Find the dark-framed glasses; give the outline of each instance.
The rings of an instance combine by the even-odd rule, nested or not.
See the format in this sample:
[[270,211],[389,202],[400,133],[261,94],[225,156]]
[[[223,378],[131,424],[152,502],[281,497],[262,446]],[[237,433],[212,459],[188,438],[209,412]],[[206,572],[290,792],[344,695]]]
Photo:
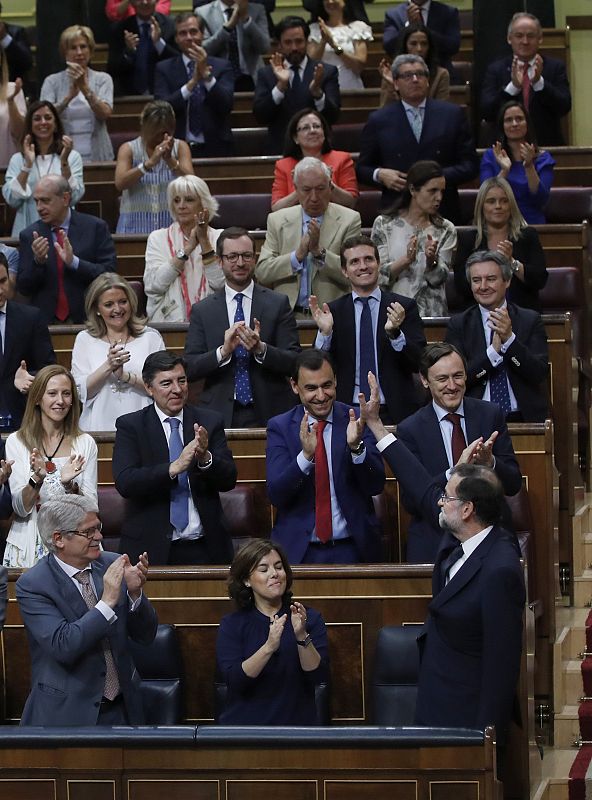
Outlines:
[[81,536],[89,540],[93,539],[96,535],[101,533],[103,526],[102,522],[100,522],[95,525],[91,527],[85,529],[81,531],[73,530],[65,531],[61,533]]
[[243,263],[248,264],[253,262],[255,258],[255,252],[245,252],[243,253],[237,253],[223,254],[222,259],[233,265],[238,263],[239,258],[242,258]]

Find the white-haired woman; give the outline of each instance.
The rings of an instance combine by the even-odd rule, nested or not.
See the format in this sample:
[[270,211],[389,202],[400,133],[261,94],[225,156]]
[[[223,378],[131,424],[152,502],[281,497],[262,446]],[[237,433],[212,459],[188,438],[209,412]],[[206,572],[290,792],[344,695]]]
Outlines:
[[150,322],[188,321],[192,305],[223,286],[224,278],[215,253],[216,242],[221,231],[210,227],[209,222],[218,212],[218,202],[211,194],[205,181],[193,175],[185,175],[174,180],[168,185],[167,196],[168,206],[174,221],[172,225],[152,232],[148,237],[145,260],[144,287],[147,298],[147,314]]

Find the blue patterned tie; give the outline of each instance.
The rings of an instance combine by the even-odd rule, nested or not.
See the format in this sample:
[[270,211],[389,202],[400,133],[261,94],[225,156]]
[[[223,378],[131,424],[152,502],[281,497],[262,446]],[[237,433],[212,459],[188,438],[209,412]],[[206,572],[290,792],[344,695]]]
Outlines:
[[[507,380],[507,371],[503,360],[499,366],[494,368],[494,372],[490,380],[490,401],[496,403],[506,415],[510,413],[511,409],[511,402]],[[493,339],[493,330],[490,338]]]
[[422,121],[421,110],[418,108],[411,110],[412,118],[411,124],[412,130],[417,141],[419,142],[421,137],[422,129]]
[[[240,57],[238,49],[237,28],[235,27],[229,32],[228,51],[228,59],[232,66],[235,77],[241,74],[240,61]],[[233,8],[226,8],[224,12],[226,16],[226,21],[229,22],[233,12]]]
[[359,359],[360,371],[359,380],[360,392],[363,392],[367,400],[370,398],[370,390],[367,377],[370,370],[376,378],[377,374],[374,343],[374,334],[372,320],[372,316],[369,304],[370,297],[357,297],[356,302],[362,303],[362,310],[360,322],[359,345]]
[[[200,80],[194,88],[189,98],[189,111],[188,115],[189,131],[196,139],[202,135],[202,110],[205,94],[205,89]],[[193,77],[195,62],[190,61],[187,66],[188,78],[190,79]]]
[[[180,531],[184,530],[188,524],[188,512],[189,486],[187,472],[182,472],[177,477],[177,484],[171,487],[170,512],[170,521],[174,528]],[[183,449],[183,443],[181,439],[179,430],[180,420],[176,418],[166,418],[171,430],[169,441],[169,455],[171,462],[175,461],[179,456]]]
[[150,87],[148,86],[149,66],[149,59],[151,42],[150,31],[150,23],[139,23],[139,42],[135,53],[134,74],[134,86],[136,93],[141,95],[150,92]]
[[[234,349],[235,362],[235,395],[236,399],[241,405],[246,406],[253,402],[252,390],[250,381],[249,370],[249,366],[250,354],[243,345],[239,345]],[[234,319],[234,323],[245,320],[242,303],[243,297],[243,293],[237,293],[234,298],[236,302],[236,310]]]
[[302,86],[302,82],[299,70],[300,65],[294,65],[294,64],[290,66],[293,72],[293,77],[291,85],[292,92],[299,92]]

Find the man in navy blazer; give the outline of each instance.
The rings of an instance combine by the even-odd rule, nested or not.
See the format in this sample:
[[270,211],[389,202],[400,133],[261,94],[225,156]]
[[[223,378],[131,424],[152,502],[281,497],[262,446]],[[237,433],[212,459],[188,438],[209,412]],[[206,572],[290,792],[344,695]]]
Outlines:
[[357,406],[362,383],[360,346],[361,310],[363,301],[369,302],[376,362],[373,366],[379,383],[383,420],[396,424],[415,411],[418,405],[413,375],[418,371],[420,356],[426,342],[416,302],[412,299],[392,292],[381,291],[378,287],[380,260],[377,246],[368,236],[360,235],[345,240],[340,251],[342,273],[351,285],[352,292],[320,307],[315,296],[310,297],[310,307],[319,331],[314,346],[330,352],[336,365],[337,383],[337,400]]
[[[336,384],[334,369],[329,354],[322,351],[306,350],[297,357],[291,382],[293,391],[300,397],[301,405],[270,420],[267,429],[266,463],[268,496],[277,511],[276,522],[270,537],[283,547],[291,563],[351,563],[381,561],[380,528],[374,509],[372,497],[383,491],[385,476],[382,460],[376,450],[374,438],[363,426],[352,408],[335,400]],[[321,435],[329,471],[331,531],[327,541],[317,529],[320,472],[316,474]]]
[[[133,566],[127,555],[118,556],[101,550],[101,526],[95,501],[81,495],[66,495],[46,502],[39,512],[37,522],[40,535],[49,553],[18,579],[16,586],[17,601],[27,634],[31,659],[31,689],[22,714],[21,725],[47,726],[138,725],[144,721],[138,678],[129,651],[128,637],[144,644],[152,643],[157,629],[157,616],[143,590],[147,577],[148,561],[145,552]],[[86,574],[92,597],[85,598],[82,578]]]
[[396,57],[392,66],[395,87],[401,99],[371,113],[362,133],[360,155],[356,168],[358,181],[367,186],[382,186],[382,207],[390,206],[406,187],[406,173],[411,165],[422,159],[435,160],[443,169],[446,185],[439,211],[444,217],[458,224],[461,219],[457,186],[473,179],[478,174],[478,160],[464,109],[451,103],[429,99],[429,72],[423,59],[417,55],[406,54]]
[[[502,410],[495,404],[465,396],[466,384],[466,364],[460,352],[451,344],[439,342],[428,345],[423,352],[420,363],[421,382],[431,395],[431,402],[397,425],[397,436],[421,463],[431,477],[443,489],[456,462],[453,453],[453,423],[445,417],[451,413],[458,414],[466,446],[479,439],[488,443],[495,431],[492,444],[480,447],[478,453],[481,463],[494,469],[503,486],[506,495],[516,495],[522,486],[522,478]],[[406,561],[412,563],[434,563],[443,537],[439,524],[433,524],[423,516],[422,509],[403,488],[401,501],[412,518],[407,533]]]
[[[0,42],[6,58],[9,72],[8,77],[9,81],[15,81],[18,77],[24,81],[26,76],[33,64],[33,58],[26,33],[25,28],[19,25],[7,24],[4,19],[0,19]],[[0,3],[0,16],[3,10],[2,3]]]
[[[175,111],[177,122],[175,136],[188,142],[193,157],[215,157],[232,155],[234,151],[230,118],[234,97],[234,75],[229,60],[208,56],[202,45],[205,29],[205,22],[192,12],[183,12],[175,18],[175,41],[181,52],[179,56],[161,61],[156,65],[154,85],[154,97],[169,102]],[[190,101],[196,102],[195,92],[198,92],[201,102],[199,118],[193,125],[199,125],[199,129],[191,128]]]
[[[120,550],[129,554],[132,559],[145,550],[154,564],[221,564],[230,562],[233,555],[232,541],[223,516],[219,493],[232,490],[236,483],[237,471],[225,437],[222,416],[214,411],[200,409],[187,405],[188,387],[184,360],[166,351],[151,354],[146,360],[142,374],[147,393],[153,398],[154,403],[139,411],[121,416],[116,421],[116,434],[113,455],[114,482],[119,493],[128,500],[128,511],[121,530]],[[184,528],[174,524],[173,504],[179,492],[184,500],[185,518]],[[169,446],[175,419],[180,423],[177,427],[180,454],[174,458]]]
[[284,149],[284,140],[289,121],[296,112],[306,108],[313,108],[323,116],[330,126],[338,120],[340,106],[340,95],[337,70],[334,66],[308,58],[306,51],[310,28],[302,17],[286,17],[276,25],[276,34],[280,47],[279,52],[273,54],[270,63],[259,70],[256,81],[253,111],[258,122],[269,128],[269,144],[271,153],[282,153]]
[[390,9],[385,13],[384,26],[383,47],[389,56],[394,56],[397,42],[401,30],[411,23],[422,24],[429,30],[437,49],[440,65],[451,71],[452,67],[452,58],[459,50],[461,41],[459,13],[457,8],[435,0],[428,1],[424,0],[409,0]]
[[445,338],[462,352],[467,362],[467,384],[469,396],[491,400],[491,386],[500,370],[505,370],[508,388],[506,416],[507,421],[542,422],[548,415],[547,390],[549,363],[547,339],[542,319],[538,312],[520,307],[506,301],[506,293],[512,278],[512,265],[496,251],[477,251],[466,261],[466,274],[477,305],[450,318]]
[[[539,20],[531,14],[524,12],[517,12],[508,25],[508,42],[512,48],[512,55],[493,62],[488,67],[484,77],[481,92],[481,113],[489,122],[495,122],[501,106],[512,100],[520,102],[528,109],[538,144],[548,146],[565,145],[560,119],[571,110],[571,94],[565,64],[557,59],[542,56],[539,51],[542,44],[543,33]],[[525,69],[528,77],[525,82]],[[529,87],[525,92],[526,81]]]
[[[84,295],[87,288],[97,276],[105,272],[113,272],[117,270],[115,247],[106,223],[96,217],[70,210],[71,196],[68,181],[60,175],[49,175],[40,179],[35,188],[34,195],[40,220],[20,232],[20,263],[17,278],[17,288],[22,294],[31,298],[31,303],[40,309],[46,324],[59,323],[80,323],[85,322]],[[58,230],[62,230],[63,246],[58,242]],[[63,271],[59,270],[58,258],[63,262]]]
[[361,416],[376,438],[378,448],[403,487],[427,519],[443,528],[442,544],[433,571],[433,597],[419,642],[420,654],[416,722],[427,726],[480,728],[495,724],[498,747],[504,745],[512,714],[520,666],[522,643],[522,620],[526,596],[519,549],[515,538],[499,525],[503,504],[503,487],[492,470],[482,465],[465,463],[453,469],[442,493],[442,485],[428,473],[420,461],[394,435],[387,432],[379,417],[376,383],[371,381],[373,389],[369,403],[362,402]]

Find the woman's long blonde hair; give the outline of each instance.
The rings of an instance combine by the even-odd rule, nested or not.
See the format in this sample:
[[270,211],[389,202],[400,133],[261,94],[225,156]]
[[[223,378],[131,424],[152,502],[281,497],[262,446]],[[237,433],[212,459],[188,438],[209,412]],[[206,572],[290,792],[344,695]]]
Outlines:
[[80,401],[72,374],[64,367],[58,364],[53,364],[42,368],[35,377],[28,394],[26,406],[21,426],[17,433],[18,438],[24,443],[30,452],[34,448],[42,449],[43,443],[43,430],[41,416],[40,402],[46,390],[49,380],[54,377],[64,375],[69,379],[72,391],[72,405],[63,423],[65,436],[73,438],[80,436],[82,432],[79,427],[80,409]]

